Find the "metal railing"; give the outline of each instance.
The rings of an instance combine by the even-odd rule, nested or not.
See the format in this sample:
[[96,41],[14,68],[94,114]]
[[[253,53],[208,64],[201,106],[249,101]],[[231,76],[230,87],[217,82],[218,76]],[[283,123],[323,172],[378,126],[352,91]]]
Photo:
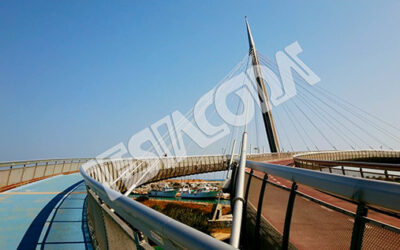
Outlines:
[[282,160],[287,159],[292,159],[293,156],[297,154],[304,153],[302,152],[283,152],[281,153],[257,153],[249,154],[247,155],[247,159],[255,161],[259,160],[266,161]]
[[88,175],[101,183],[105,184],[107,183],[114,190],[125,193],[130,193],[135,188],[141,185],[166,179],[171,178],[188,175],[226,170],[228,166],[228,161],[229,157],[224,155],[213,155],[209,156],[190,156],[181,158],[165,157],[157,159],[136,159],[132,158],[105,160],[96,161],[89,167],[85,170]]
[[[143,178],[157,159],[109,159],[98,161],[90,161],[90,159],[57,159],[0,163],[0,188],[64,173],[76,172],[83,163],[87,163],[79,169],[89,190],[88,195],[99,204],[100,208],[106,212],[97,219],[105,218],[105,213],[121,224],[126,223],[125,232],[139,231],[154,243],[165,248],[218,249],[231,249],[231,246],[170,218],[121,194],[122,182],[116,182],[116,188],[109,185],[125,172],[131,177],[125,184],[125,188],[134,183],[139,185],[168,178],[198,173],[225,170],[227,166],[229,156],[192,156],[179,160],[168,158],[158,160],[158,166],[150,179]],[[400,210],[400,184],[336,175],[304,169],[251,161],[247,161],[246,166],[252,169],[252,173],[247,176],[245,198],[246,202],[252,192],[250,184],[258,182],[260,184],[257,213],[255,217],[256,239],[260,239],[260,225],[263,221],[262,210],[269,206],[264,204],[268,198],[268,191],[272,186],[287,193],[287,195],[277,195],[278,200],[274,200],[275,205],[280,202],[287,203],[281,206],[279,210],[286,207],[282,229],[282,248],[290,248],[290,233],[297,215],[296,205],[301,199],[296,200],[296,196],[301,196],[315,203],[340,213],[349,218],[353,221],[347,220],[348,228],[351,224],[351,236],[346,238],[353,249],[358,249],[364,244],[370,244],[371,239],[376,239],[376,234],[382,234],[384,239],[391,237],[385,244],[390,248],[395,243],[400,242],[400,229],[392,225],[388,225],[368,217],[366,212],[369,210],[400,218],[398,214]],[[357,205],[357,211],[353,212],[336,207],[307,195],[297,190],[297,184],[306,185],[328,193],[339,198],[347,200]],[[280,154],[260,154],[250,155],[249,159],[274,160],[288,159],[295,153],[282,153]],[[292,187],[284,187],[268,180],[269,175],[278,176],[291,181]],[[305,159],[320,161],[333,161],[326,154],[314,153],[322,159]],[[349,158],[349,154],[341,152],[341,158],[334,158],[338,161]],[[253,175],[254,170],[264,173],[264,179]],[[263,199],[267,183],[272,185],[266,191],[267,199]],[[303,156],[296,155],[294,160],[303,161]],[[250,203],[245,202],[246,210]],[[392,211],[380,210],[382,207]],[[329,151],[330,157],[335,156]]]
[[297,153],[293,158],[303,159],[326,160],[339,160],[359,159],[374,158],[400,158],[400,151],[393,150],[389,151],[377,150],[356,150],[354,151],[329,151],[311,152]]
[[6,162],[0,163],[0,190],[8,189],[6,187],[13,187],[17,185],[23,184],[56,175],[61,174],[74,172],[78,172],[81,165],[91,159],[89,158],[70,158],[68,159],[50,159],[42,160],[24,161]]
[[400,151],[386,151],[365,150],[361,151],[341,151],[331,152],[333,151],[296,154],[293,158],[296,167],[317,170],[319,171],[365,178],[383,178],[387,180],[400,180],[400,164],[396,163],[390,163],[378,162],[381,160],[398,162],[400,159]]
[[[111,208],[113,213],[119,217],[131,227],[138,230],[156,244],[166,249],[233,249],[231,246],[208,235],[170,218],[130,198],[123,195],[117,191],[108,187],[109,179],[114,171],[109,171],[114,166],[124,166],[118,163],[114,160],[112,161],[101,161],[99,165],[95,160],[82,166],[80,171],[89,190],[89,194],[94,192],[100,202]],[[213,161],[215,156],[210,157],[204,156],[201,161],[210,165],[218,166],[219,163]],[[185,164],[194,163],[193,159],[188,159]],[[223,157],[219,158],[224,162],[227,160]],[[127,160],[125,159],[119,159],[120,163]],[[178,162],[178,167],[184,167],[184,162],[180,166]],[[101,170],[102,167],[107,168],[107,171]],[[146,171],[146,168],[142,168],[141,171]],[[166,170],[162,167],[162,171]]]
[[[255,248],[259,247],[260,237],[260,227],[262,223],[263,211],[271,214],[273,220],[278,218],[278,228],[272,226],[270,235],[277,231],[281,234],[279,243],[282,249],[287,249],[291,247],[290,243],[298,244],[304,248],[322,247],[319,244],[329,243],[330,247],[335,246],[356,249],[385,246],[386,249],[392,249],[400,244],[400,229],[395,226],[378,221],[367,216],[369,210],[397,220],[400,218],[400,184],[388,182],[364,179],[318,172],[311,170],[251,161],[247,161],[246,166],[252,170],[247,176],[246,193],[246,202],[252,194],[259,193],[255,199],[258,204],[256,211],[255,220],[254,239]],[[322,191],[357,207],[356,211],[352,212],[317,199],[297,190],[299,183]],[[320,225],[325,225],[332,222],[335,230],[318,239],[318,235],[322,234]],[[269,180],[270,175],[283,178],[291,182],[291,188]],[[255,171],[263,173],[265,178],[254,175]],[[295,199],[299,195],[312,203],[308,203],[302,199]],[[283,208],[276,209],[277,203],[281,206],[286,206],[286,212]],[[312,211],[319,211],[323,211],[319,214],[313,214]],[[292,233],[297,241],[292,242]],[[274,199],[268,201],[268,197],[273,197]],[[263,196],[267,197],[267,204]],[[323,206],[326,209],[318,209]],[[265,188],[268,182],[269,187]],[[294,227],[294,232],[290,227]]]

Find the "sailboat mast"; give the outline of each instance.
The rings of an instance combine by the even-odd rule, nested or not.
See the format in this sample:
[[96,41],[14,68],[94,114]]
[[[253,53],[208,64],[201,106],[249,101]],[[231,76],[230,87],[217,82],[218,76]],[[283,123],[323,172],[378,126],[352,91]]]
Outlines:
[[271,153],[279,153],[280,149],[276,130],[269,101],[268,95],[264,81],[262,75],[258,57],[253,38],[247,18],[245,17],[248,36],[249,44],[249,53],[252,58],[252,64],[255,77],[257,83],[257,87],[260,104],[262,112],[263,119],[268,141]]

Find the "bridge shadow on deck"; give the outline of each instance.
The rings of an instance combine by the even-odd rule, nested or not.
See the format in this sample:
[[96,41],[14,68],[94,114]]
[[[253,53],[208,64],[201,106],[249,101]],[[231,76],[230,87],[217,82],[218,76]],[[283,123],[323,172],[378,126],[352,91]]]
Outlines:
[[83,181],[79,181],[64,190],[47,203],[45,207],[39,212],[25,233],[17,249],[92,249],[89,232],[88,233],[86,214],[86,189]]

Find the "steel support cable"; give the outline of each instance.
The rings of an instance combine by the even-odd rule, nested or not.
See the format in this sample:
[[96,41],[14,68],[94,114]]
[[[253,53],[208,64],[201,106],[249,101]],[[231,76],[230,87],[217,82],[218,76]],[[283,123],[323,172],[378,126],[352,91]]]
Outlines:
[[389,137],[398,142],[400,142],[400,137],[399,137],[391,132],[384,128],[379,126],[378,124],[364,116],[348,108],[349,106],[350,105],[347,106],[343,103],[341,103],[339,102],[327,95],[322,92],[321,93],[323,94],[333,102],[347,112],[350,113],[355,116],[359,118],[358,119],[362,120],[371,126],[380,131],[381,131],[382,134],[386,134]]
[[255,125],[256,144],[258,149],[258,153],[260,153],[259,135],[258,124],[258,115],[256,115],[260,113],[257,112],[255,115],[254,123]]
[[[295,120],[299,122],[297,123],[303,131],[306,136],[308,139],[312,144],[318,151],[320,150],[317,145],[307,131],[303,125],[301,121],[301,119],[297,119]],[[289,108],[288,106],[287,109],[292,116],[292,117],[296,117]]]
[[[229,148],[232,148],[233,146],[233,141],[236,139],[238,142],[239,131],[239,127],[231,125],[233,126],[230,126],[234,128],[234,129],[232,133],[234,135],[231,139],[231,142]],[[237,111],[236,109],[236,114],[238,114],[241,102],[239,101],[241,100],[238,100]],[[237,116],[235,116],[234,122],[236,123]]]
[[[377,138],[370,133],[359,126],[357,125],[355,125],[357,127],[362,131],[372,138],[386,147],[390,149],[392,149],[391,147],[387,145],[382,141]],[[267,57],[262,56],[261,59],[264,63],[268,65],[272,68],[276,70],[276,65]],[[300,78],[296,75],[295,74],[293,80],[297,79],[301,80],[298,82],[304,82],[304,80]],[[288,77],[288,74],[279,74],[282,76]],[[299,84],[298,84],[299,86],[304,88],[308,91],[306,88]],[[354,121],[353,123],[350,119],[350,122],[354,125]],[[346,120],[349,120],[347,117],[346,116]],[[369,145],[369,146],[371,149],[373,148]],[[342,113],[341,115],[343,116]]]
[[[391,148],[379,139],[373,135],[368,131],[356,123],[340,112],[335,108],[331,105],[313,93],[303,86],[301,85],[297,85],[304,89],[310,94],[323,103],[329,107],[346,120],[355,126],[361,131],[372,138],[376,141],[387,147],[391,149]],[[373,149],[371,146],[369,147],[372,149]]]
[[[245,111],[245,121],[244,132],[247,132],[248,122],[248,107],[250,99],[250,89],[248,92],[246,104]],[[246,64],[246,66],[245,73],[247,70],[248,64]],[[241,85],[244,85],[244,82],[246,78],[243,79],[243,84]]]
[[[110,186],[114,185],[115,183],[121,179],[128,173],[129,173],[129,175],[133,174],[133,172],[141,166],[144,162],[143,160],[142,162],[131,170],[130,171],[130,167],[129,167],[115,179],[113,181]],[[177,124],[181,124],[182,121],[187,118],[191,116],[188,115],[190,115],[193,108],[191,108],[184,116],[184,118],[180,119],[177,123]],[[163,140],[165,140],[165,139],[168,134],[168,130],[162,137]],[[147,153],[149,149],[154,149],[155,151],[154,145],[151,145],[151,146],[147,148]],[[158,160],[157,164],[159,162]]]
[[[344,110],[348,112],[350,112],[349,106],[350,108],[356,109],[367,115],[384,124],[390,127],[395,130],[400,131],[400,129],[385,121],[377,116],[370,113],[349,102],[343,98],[325,89],[318,85],[317,85],[313,87],[315,89],[333,101],[336,105],[340,105],[345,106]],[[386,129],[380,126],[375,122],[374,122],[366,117],[363,118],[369,122],[375,124],[376,128],[384,131],[392,136],[400,139],[400,138],[395,135]],[[260,54],[262,59],[265,64],[266,61],[268,65],[272,66],[272,68],[276,68],[276,66],[273,61],[266,56]],[[296,74],[292,77],[300,81],[298,83],[306,84],[302,78],[301,79],[299,75]],[[352,113],[356,114],[360,115],[360,114],[352,112]],[[341,102],[337,101],[340,100]]]
[[[236,131],[236,133],[232,139],[231,142],[231,147],[233,146],[233,142],[236,138],[236,141],[239,141],[239,132],[240,130],[238,126],[233,126],[232,124],[232,127],[236,127],[234,129],[234,134]],[[237,117],[238,112],[239,114],[239,109],[241,106],[241,102],[239,98],[238,101],[237,99],[238,104],[236,112],[236,116],[235,117],[234,122],[236,125]],[[243,72],[246,72],[248,68],[250,56],[248,54],[247,60],[245,66],[245,68]],[[245,107],[243,103],[243,112],[245,112]],[[243,81],[242,85],[244,85],[244,82],[246,78],[244,78]]]
[[[294,122],[293,121],[291,118],[292,117],[288,114],[287,114],[288,116],[292,121],[292,122],[294,125],[296,130],[301,137],[302,140],[305,144],[307,149],[309,149],[307,144],[306,144],[304,139],[301,135],[301,134],[298,130],[297,126],[295,126],[296,123]],[[261,56],[261,61],[265,63],[262,57],[262,53]],[[291,145],[290,145],[292,149],[293,151],[293,146]],[[313,145],[317,148],[315,144]],[[287,113],[287,109],[286,111],[285,109],[286,113]],[[311,138],[310,140],[312,141]],[[273,66],[272,64],[271,66]]]
[[[233,74],[237,72],[237,71],[243,64],[243,63],[248,56],[247,54],[231,71],[230,73],[219,82],[215,88],[216,88],[222,84],[225,80],[225,79],[229,79]],[[192,115],[193,107],[184,115],[184,117],[180,120],[178,121],[176,125],[179,124],[179,125],[189,117],[191,117],[187,115]],[[160,157],[146,172],[146,173],[152,169],[157,164],[161,161]],[[133,169],[130,173],[131,174],[142,165],[144,161],[137,166],[137,167]],[[162,136],[162,140],[165,140],[169,133],[169,131],[168,131]],[[121,178],[127,173],[125,171],[124,174],[119,176],[116,181],[115,179],[113,183],[113,184]],[[152,149],[156,151],[157,153],[157,151],[154,147],[154,145],[150,145],[150,147],[146,150]],[[136,186],[138,182],[142,180],[143,176],[140,180],[130,187],[135,186]],[[169,145],[167,145],[168,150],[169,149],[172,143]],[[188,143],[192,143],[192,141]],[[192,122],[191,120],[190,123]]]
[[[247,65],[249,60],[249,56],[246,54],[239,63],[235,66],[233,70],[231,70],[216,86],[212,89],[216,89],[223,84],[226,80],[231,79],[231,77],[232,77],[239,72],[243,72],[243,68]],[[190,147],[191,146],[193,142],[192,139],[189,143]],[[216,113],[214,109],[212,116]],[[204,150],[201,152],[204,153]]]
[[332,98],[324,93],[317,89],[319,91],[329,99],[336,105],[346,112],[349,113],[360,120],[373,127],[379,131],[383,134],[394,140],[398,142],[400,142],[400,137],[397,136],[393,134],[393,133],[382,127],[380,125],[364,116],[358,113],[351,109],[351,106],[347,106],[343,103],[341,103]]
[[[314,97],[315,99],[320,101],[322,101],[315,97],[317,96],[311,94],[306,88],[300,85],[299,86],[307,91],[307,92],[312,95],[310,97],[306,95],[299,91],[298,93],[300,93],[308,97],[308,100],[313,103],[316,107],[318,107],[323,110],[323,112],[333,119],[334,121],[338,123],[344,128],[347,130],[355,137],[371,149],[373,149],[368,142],[365,141],[362,137],[358,135],[353,131],[345,124],[331,114],[331,112],[329,112],[323,109],[322,106],[317,104],[313,99]],[[322,104],[331,109],[335,109],[333,107],[329,107],[331,106],[326,103],[322,102]],[[335,110],[336,114],[338,111]],[[345,120],[349,121],[346,119],[345,119]]]
[[382,119],[375,115],[366,111],[342,98],[329,91],[325,89],[320,86],[316,86],[318,90],[322,92],[323,94],[328,95],[328,94],[338,99],[344,103],[349,105],[349,107],[353,107],[353,108],[358,110],[367,115],[386,125],[399,132],[400,132],[400,128],[396,127]]
[[[292,149],[293,149],[292,145],[290,145]],[[257,136],[257,138],[258,138],[258,137]],[[257,143],[258,143],[258,142],[257,141]],[[291,144],[291,143],[290,142],[290,144]]]
[[337,126],[330,123],[329,120],[325,114],[326,111],[322,110],[322,111],[317,107],[313,106],[311,102],[310,104],[306,98],[307,96],[300,92],[298,92],[295,98],[296,98],[306,107],[324,124],[336,135],[340,137],[348,146],[352,147],[352,144],[347,141],[345,137],[343,137],[342,133],[337,132],[340,130]]
[[232,231],[230,239],[230,244],[236,248],[238,248],[243,220],[242,218],[243,214],[243,207],[245,202],[244,199],[243,192],[245,177],[246,157],[247,139],[248,117],[248,112],[250,97],[250,91],[248,91],[247,99],[246,103],[245,112],[245,122],[243,135],[242,140],[242,145],[241,150],[240,161],[239,166],[237,170],[237,174],[235,186],[235,197],[233,200],[233,215],[231,231]]
[[[371,148],[369,144],[361,137],[359,136],[346,126],[347,125],[343,123],[338,119],[332,115],[331,114],[330,112],[326,111],[319,105],[310,97],[309,96],[308,101],[309,101],[315,105],[315,107],[316,107],[320,108],[323,112],[323,114],[325,114],[333,120],[335,122],[333,123],[336,127],[336,123],[340,124],[341,126],[342,127],[346,129],[351,134],[367,146]],[[357,144],[360,149],[361,147],[356,142],[352,140],[355,144]],[[299,92],[300,94],[308,97],[308,96],[300,92]],[[351,139],[351,137],[348,138]]]
[[[217,84],[218,85],[213,88],[216,89],[220,86],[220,85],[224,83],[226,79],[230,79],[236,72],[242,72],[242,69],[245,65],[246,69],[244,70],[247,70],[247,68],[249,60],[249,56],[245,56],[242,60],[241,62],[241,66],[235,71],[230,73],[229,76],[224,78],[224,80]],[[201,155],[204,154],[207,149],[208,148],[203,148],[201,152]],[[213,112],[210,118],[213,118],[214,116],[217,112]],[[196,161],[195,165],[197,165],[201,159],[200,158]],[[192,145],[193,141],[192,142],[191,140],[190,145]],[[240,103],[239,99],[238,102]],[[246,63],[243,62],[246,61]]]
[[[230,126],[234,128],[233,134],[232,132],[233,136],[230,144],[230,149],[233,145],[233,142],[236,138],[236,141],[239,141],[239,136],[241,129],[241,127],[240,126],[236,126],[232,125]],[[244,111],[244,105],[241,105],[241,102],[238,98],[237,102],[237,106],[236,113],[234,114],[238,114],[241,107],[243,107],[243,113]],[[237,116],[235,116],[234,122],[236,125],[237,117]]]
[[[372,138],[389,148],[386,144],[381,141],[364,129],[357,124],[350,120],[350,119],[339,112],[333,107],[324,101],[319,98],[319,97],[315,95],[311,92],[305,87],[300,84],[297,85],[304,89],[316,98],[332,109],[337,113],[355,126],[363,132],[365,133]],[[267,56],[266,59],[262,59],[264,63],[268,65],[272,68],[276,70],[276,64],[275,66]],[[288,74],[279,74],[284,77],[288,77]],[[295,76],[295,78],[300,79],[300,82],[303,82],[303,80]],[[372,149],[373,149],[370,145],[366,144]]]
[[[259,153],[260,151],[259,139],[258,122],[258,115],[256,114],[260,114],[262,111],[260,107],[260,113],[256,112],[254,116],[255,116],[254,121],[255,127],[255,131],[256,143],[258,150]],[[256,90],[257,88],[256,82],[251,81],[251,84]],[[256,108],[259,106],[257,105],[254,107]]]
[[306,147],[307,150],[310,151],[311,151],[306,141],[300,132],[296,124],[293,120],[291,116],[291,113],[290,115],[288,110],[287,110],[285,105],[283,104],[282,103],[282,107],[285,112],[287,115],[289,119],[295,128],[296,131],[299,136]]
[[[245,62],[248,57],[248,55],[247,55],[242,58],[242,59],[224,78],[212,89],[216,89],[228,79],[229,79],[235,74],[238,72],[241,72],[241,68],[244,66]],[[193,140],[190,140],[188,145],[185,147],[190,148],[193,144]],[[193,114],[192,112],[194,108],[192,107],[189,111],[190,115],[194,115]],[[193,120],[191,119],[188,121],[193,124]],[[215,112],[213,112],[211,119],[215,114]],[[170,147],[173,145],[171,144],[168,146]],[[168,133],[167,131],[166,136]],[[203,152],[201,153],[204,153],[204,149]],[[182,120],[184,120],[183,118]],[[185,126],[184,128],[186,128]],[[186,119],[186,116],[185,117]]]
[[[330,142],[330,141],[322,132],[312,121],[302,110],[295,102],[293,102],[294,104],[297,108],[306,118],[317,130],[321,135],[328,143],[330,145],[335,149],[337,148]],[[270,69],[275,69],[275,74],[276,73],[280,73],[278,74],[282,77],[280,78],[287,78],[289,77],[288,74],[284,74],[279,71],[280,72],[276,72],[277,71],[276,67],[277,66],[270,62],[269,63],[269,59],[266,61],[262,59],[264,63],[268,65]],[[313,142],[314,146],[318,149],[318,148],[306,131],[303,126],[301,126],[303,130],[309,139]],[[299,124],[300,125],[301,125],[300,121]]]
[[[225,143],[222,144],[225,145],[224,155],[226,154],[227,150],[231,148],[233,146],[233,142],[235,138],[233,137],[227,136],[226,139]],[[230,131],[232,131],[231,134],[232,135],[234,134],[237,128],[238,127],[229,124]],[[245,69],[247,69],[248,60],[249,56],[247,56],[246,64],[243,63],[243,64],[241,68],[240,72],[244,72],[243,67],[246,66]],[[236,115],[239,113],[240,104],[241,104],[240,100],[238,98],[237,102]],[[234,124],[235,122],[236,124],[236,120],[237,116],[235,116]],[[232,99],[234,99],[233,95],[231,98]]]
[[[349,129],[338,120],[332,116],[327,112],[321,108],[316,105],[310,98],[306,101],[306,97],[303,93],[299,92],[298,96],[303,99],[304,103],[308,104],[310,108],[314,108],[314,113],[320,117],[324,122],[326,124],[335,132],[338,131],[342,131],[342,128],[348,129],[351,133],[352,131]],[[350,147],[354,150],[353,144],[359,148],[361,148],[359,144],[350,137],[349,136],[346,140],[346,137],[342,135],[345,133],[340,132],[336,133],[334,134],[336,134],[342,138],[346,143],[350,145]],[[319,109],[323,110],[319,113]],[[342,126],[338,126],[337,124],[338,123]],[[332,120],[335,122],[330,122]],[[307,102],[308,100],[310,103]]]
[[[250,56],[247,54],[242,60],[243,62],[241,66],[240,71],[241,72],[245,72],[247,69],[249,61]],[[238,114],[240,106],[240,102],[239,98],[237,102],[237,106],[236,113],[234,114]],[[233,140],[236,138],[232,137],[229,144],[229,148],[233,146]],[[231,125],[229,126],[233,128],[232,134],[234,134],[237,128],[236,126]],[[229,135],[228,137],[228,139],[225,145],[228,144],[229,139]],[[236,123],[236,117],[237,119],[236,115],[235,118],[234,122]],[[245,64],[244,62],[245,60],[246,62]],[[233,98],[232,96],[231,99]],[[226,149],[228,148],[227,146]],[[244,67],[244,71],[243,69]]]
[[[259,114],[261,113],[257,113],[255,114],[254,123],[255,130],[256,134],[255,132],[256,142],[256,147],[258,148],[258,152],[260,153],[260,149],[259,132],[260,132],[258,127],[259,123],[258,121],[259,119],[257,114]],[[254,82],[252,82],[252,85],[257,89],[256,83]],[[258,107],[258,106],[259,105],[255,106]],[[262,113],[261,109],[260,110]],[[279,136],[278,137],[279,139]]]
[[320,134],[328,143],[331,147],[332,146],[336,151],[337,149],[333,143],[328,139],[320,129],[312,120],[297,104],[294,99],[293,102],[293,103],[296,107],[306,118],[311,124]]
[[[280,130],[281,128],[285,136],[286,139],[287,137],[287,140],[292,151],[293,153],[294,151],[294,150],[289,136],[285,128],[284,123],[280,121],[279,115],[275,116],[278,122]],[[278,132],[279,134],[279,129]]]
[[[240,129],[236,126],[232,125],[229,126],[232,127],[233,131],[232,130],[232,135],[235,135],[229,139],[231,139],[228,147],[225,148],[232,148],[233,146],[233,141],[237,138],[239,130]],[[239,112],[239,108],[241,107],[241,103],[239,99],[237,99],[237,104],[236,115],[234,119],[234,123],[236,124],[237,119],[237,115]],[[243,72],[247,71],[249,60],[250,56],[248,55],[246,63],[246,66],[244,71],[241,72]],[[244,105],[243,106],[244,108]]]
[[305,106],[309,108],[309,110],[317,116],[325,125],[331,129],[334,134],[338,136],[349,146],[354,150],[355,150],[351,143],[349,143],[345,137],[339,131],[337,126],[333,127],[333,125],[329,123],[327,118],[321,114],[323,114],[323,112],[317,112],[319,111],[315,109],[315,107],[308,104],[302,95],[303,94],[298,93],[297,97],[299,97],[299,101],[301,101]]

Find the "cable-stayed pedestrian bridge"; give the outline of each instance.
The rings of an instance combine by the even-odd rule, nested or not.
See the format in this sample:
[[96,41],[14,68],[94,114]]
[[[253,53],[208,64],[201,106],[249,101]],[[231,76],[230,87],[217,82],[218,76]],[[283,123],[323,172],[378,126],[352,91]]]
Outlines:
[[[296,42],[276,54],[276,63],[256,51],[250,28],[246,20],[250,49],[248,54],[222,83],[202,97],[191,112],[184,116],[177,111],[130,138],[128,147],[132,156],[139,152],[140,158],[112,158],[57,159],[0,163],[0,214],[3,222],[0,228],[0,241],[5,249],[63,248],[68,249],[230,249],[234,248],[249,249],[396,249],[400,244],[400,152],[392,149],[400,143],[399,129],[315,85],[320,79],[296,56],[302,49]],[[227,175],[224,191],[229,193],[232,213],[230,240],[221,241],[158,212],[133,199],[130,195],[143,185],[167,179],[223,171]],[[184,133],[197,143],[199,156],[191,156],[186,152]],[[160,135],[159,127],[167,126],[167,133]],[[148,141],[153,142],[148,151],[143,149]],[[267,93],[264,77],[269,84],[271,93]],[[270,103],[274,104],[275,112],[273,117]],[[235,149],[236,141],[241,143],[239,150]],[[208,121],[216,114],[216,121]],[[260,130],[258,119],[264,125]],[[255,112],[256,105],[262,112]],[[221,143],[215,146],[210,142]],[[293,70],[299,74],[292,75]]]

